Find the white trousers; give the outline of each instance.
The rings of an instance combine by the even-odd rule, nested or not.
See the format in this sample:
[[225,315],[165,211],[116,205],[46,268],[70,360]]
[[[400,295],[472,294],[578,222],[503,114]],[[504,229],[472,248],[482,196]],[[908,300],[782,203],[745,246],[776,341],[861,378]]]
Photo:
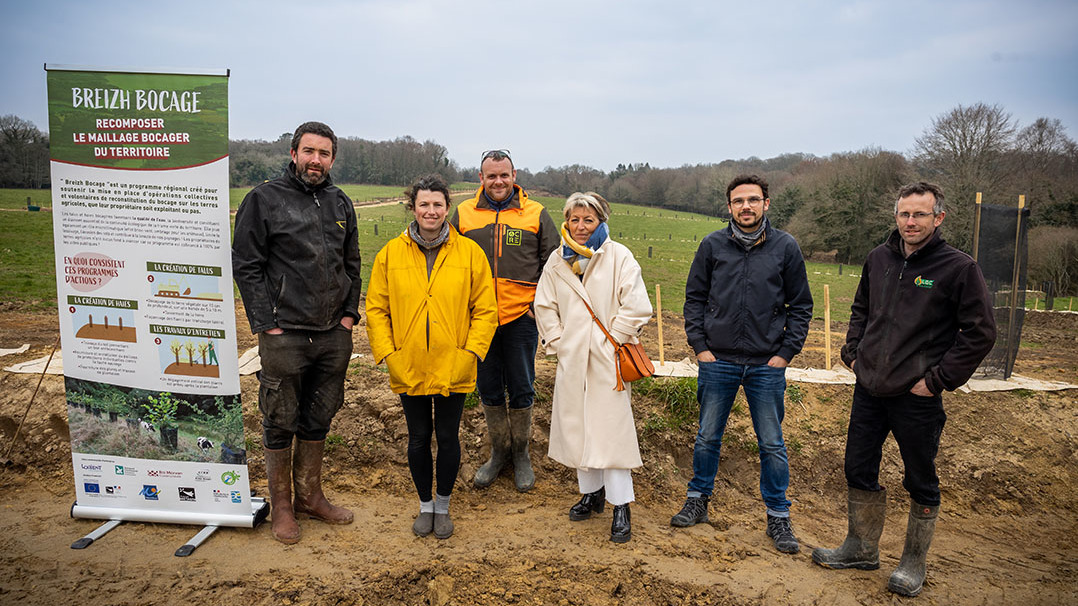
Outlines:
[[606,491],[605,496],[607,501],[613,505],[622,505],[635,501],[630,469],[593,469],[577,468],[577,473],[579,489],[581,494],[587,494],[597,491],[605,486]]

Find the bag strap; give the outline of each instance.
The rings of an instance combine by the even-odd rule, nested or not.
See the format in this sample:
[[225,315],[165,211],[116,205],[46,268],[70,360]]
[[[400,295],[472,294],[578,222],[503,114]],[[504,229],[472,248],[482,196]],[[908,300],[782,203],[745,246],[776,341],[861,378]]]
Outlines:
[[610,342],[616,351],[620,345],[610,334],[602,323],[597,317],[586,300],[582,296],[582,300],[595,322],[600,328],[606,337]]
[[599,327],[614,348],[614,358],[616,381],[614,391],[624,391],[624,386],[621,374],[621,363],[619,353],[620,344],[612,337],[603,324],[597,317],[586,300],[581,296],[582,301],[585,305],[594,321]]

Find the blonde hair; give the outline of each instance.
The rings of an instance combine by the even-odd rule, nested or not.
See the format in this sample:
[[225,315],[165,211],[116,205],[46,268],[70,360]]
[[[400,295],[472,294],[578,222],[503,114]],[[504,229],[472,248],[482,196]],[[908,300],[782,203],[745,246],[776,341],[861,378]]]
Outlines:
[[601,222],[606,222],[610,214],[610,207],[608,202],[600,194],[591,191],[587,192],[576,192],[570,195],[566,201],[563,214],[567,222],[570,215],[574,209],[583,207],[593,211]]

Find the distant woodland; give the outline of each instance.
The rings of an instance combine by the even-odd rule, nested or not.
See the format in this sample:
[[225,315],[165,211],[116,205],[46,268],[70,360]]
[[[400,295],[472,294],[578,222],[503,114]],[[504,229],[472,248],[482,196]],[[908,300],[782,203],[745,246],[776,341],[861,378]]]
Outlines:
[[[770,217],[773,224],[794,234],[806,256],[823,255],[842,263],[860,263],[869,250],[883,240],[893,227],[894,194],[901,185],[918,179],[940,183],[947,196],[946,238],[967,252],[971,248],[974,201],[978,191],[986,203],[1015,206],[1021,194],[1031,209],[1030,284],[1039,286],[1040,280],[1053,280],[1061,293],[1078,289],[1078,147],[1058,119],[1042,117],[1027,125],[1020,124],[1001,106],[978,103],[953,109],[931,119],[908,153],[871,148],[822,156],[792,152],[768,159],[751,158],[677,167],[652,167],[648,161],[623,163],[609,172],[582,165],[547,167],[537,173],[518,168],[518,184],[562,197],[576,191],[596,190],[611,201],[719,216],[726,215],[725,185],[734,175],[746,172],[760,174],[770,182]],[[333,174],[335,182],[405,186],[418,176],[436,171],[451,181],[475,181],[478,167],[460,168],[441,144],[404,137],[384,142],[341,136]],[[13,115],[0,116],[0,188],[40,188],[49,187],[48,136],[31,123]],[[277,176],[287,162],[291,133],[286,133],[271,141],[230,141],[230,176],[232,187],[250,186]]]

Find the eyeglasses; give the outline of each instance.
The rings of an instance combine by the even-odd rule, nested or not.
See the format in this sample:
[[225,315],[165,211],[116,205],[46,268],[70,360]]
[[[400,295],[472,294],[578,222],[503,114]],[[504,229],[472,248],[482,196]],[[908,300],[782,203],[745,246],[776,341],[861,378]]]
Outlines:
[[755,206],[762,204],[765,198],[754,196],[746,199],[738,198],[731,200],[729,204],[734,207],[746,205]]
[[896,213],[896,216],[899,220],[904,222],[909,220],[912,217],[916,221],[920,222],[930,217],[934,217],[936,213],[920,212],[911,213],[907,212],[902,212],[900,213]]
[[497,149],[493,150],[488,150],[483,152],[481,162],[490,159],[497,161],[508,159],[512,161],[509,150],[505,149]]

